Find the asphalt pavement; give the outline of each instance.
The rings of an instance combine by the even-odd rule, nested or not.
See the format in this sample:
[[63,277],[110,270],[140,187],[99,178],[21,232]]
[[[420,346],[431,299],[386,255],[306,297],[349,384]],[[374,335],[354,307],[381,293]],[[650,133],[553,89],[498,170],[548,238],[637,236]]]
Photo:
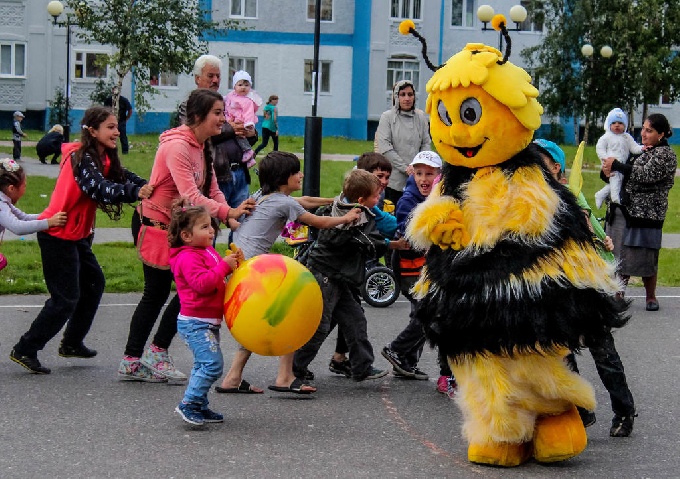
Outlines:
[[[0,449],[0,478],[125,478],[148,477],[206,478],[366,478],[578,478],[662,478],[679,477],[680,403],[677,386],[680,357],[677,311],[680,304],[679,288],[659,288],[659,312],[645,312],[643,290],[632,287],[627,294],[633,299],[631,323],[614,334],[639,414],[631,438],[609,438],[611,414],[610,402],[587,351],[578,359],[582,374],[593,383],[598,398],[597,423],[588,429],[589,445],[579,457],[554,465],[541,465],[532,461],[512,470],[475,466],[466,460],[467,443],[461,438],[461,414],[453,401],[436,391],[437,368],[435,351],[426,348],[419,366],[432,376],[428,381],[403,380],[392,377],[358,383],[327,371],[335,339],[334,332],[310,367],[315,373],[318,393],[308,397],[269,392],[259,395],[210,394],[211,407],[226,414],[225,422],[197,430],[185,425],[173,410],[185,388],[160,384],[118,382],[115,376],[127,335],[129,319],[140,297],[136,294],[105,294],[86,344],[100,352],[92,361],[57,357],[58,336],[38,356],[53,374],[33,376],[7,358],[11,347],[35,317],[47,296],[0,296]],[[377,355],[375,365],[385,369],[388,365],[378,351],[405,326],[410,305],[403,298],[385,310],[366,307],[370,337]],[[277,365],[275,358],[252,356],[243,376],[252,383],[265,388],[274,381]],[[178,367],[188,373],[193,362],[189,350],[177,339],[170,350]],[[222,347],[228,364],[237,346],[226,329],[222,328]]]

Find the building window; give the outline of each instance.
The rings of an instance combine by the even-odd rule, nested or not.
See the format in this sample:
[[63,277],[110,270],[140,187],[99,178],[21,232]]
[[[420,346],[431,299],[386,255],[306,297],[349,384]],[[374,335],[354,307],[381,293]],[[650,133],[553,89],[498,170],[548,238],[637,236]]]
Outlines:
[[152,71],[150,75],[150,85],[158,87],[178,87],[178,74],[164,72]]
[[[321,0],[321,5],[320,20],[323,22],[333,22],[333,0]],[[316,0],[307,0],[307,20],[315,20]]]
[[108,67],[106,64],[108,57],[108,55],[104,53],[88,52],[75,52],[74,73],[74,78],[79,79],[89,79],[94,80],[108,77]]
[[0,42],[0,77],[25,77],[26,53],[26,43],[8,42]]
[[391,0],[391,6],[390,17],[397,19],[410,19],[417,20],[421,19],[421,0]]
[[544,19],[545,17],[543,4],[541,1],[531,0],[522,0],[521,5],[526,8],[528,14],[526,20],[521,23],[520,29],[524,31],[543,32]]
[[388,91],[392,91],[394,84],[402,80],[410,80],[414,85],[416,92],[419,88],[419,78],[420,62],[410,56],[408,57],[388,59],[387,66],[387,81],[386,88]]
[[233,76],[236,71],[243,70],[249,73],[251,77],[252,81],[251,87],[255,87],[256,58],[234,57],[229,57],[229,69],[228,88],[233,89]]
[[475,0],[452,0],[451,4],[452,8],[451,21],[451,26],[468,27],[473,27],[476,9],[475,8]]
[[257,0],[231,0],[231,9],[230,16],[238,18],[257,18]]
[[673,103],[670,99],[670,96],[667,94],[663,94],[660,96],[659,105],[664,106],[668,106],[673,105]]
[[[318,83],[319,93],[330,93],[331,61],[319,61]],[[304,71],[304,93],[313,93],[313,60],[305,60]]]

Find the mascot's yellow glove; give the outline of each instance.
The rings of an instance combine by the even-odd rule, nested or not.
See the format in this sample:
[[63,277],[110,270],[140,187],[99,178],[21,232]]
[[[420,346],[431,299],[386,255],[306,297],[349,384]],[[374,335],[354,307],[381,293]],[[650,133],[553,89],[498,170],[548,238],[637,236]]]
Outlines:
[[450,247],[454,250],[459,250],[467,246],[470,241],[470,236],[463,224],[463,213],[459,208],[450,212],[446,221],[435,226],[429,236],[430,240],[444,250]]
[[453,198],[449,196],[430,195],[426,201],[420,204],[414,209],[412,218],[407,224],[406,235],[409,241],[416,250],[426,251],[433,243],[443,249],[453,248],[455,250],[461,249],[469,244],[471,240],[469,233],[463,222],[463,213],[458,202]]

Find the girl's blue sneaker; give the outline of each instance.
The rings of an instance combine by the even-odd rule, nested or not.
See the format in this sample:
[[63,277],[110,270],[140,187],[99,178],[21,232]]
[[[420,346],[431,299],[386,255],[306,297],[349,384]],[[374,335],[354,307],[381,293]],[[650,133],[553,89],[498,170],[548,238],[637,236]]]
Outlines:
[[190,424],[200,426],[204,425],[205,421],[204,417],[198,405],[191,403],[187,404],[181,401],[175,409],[175,413],[176,412],[181,416],[184,421]]

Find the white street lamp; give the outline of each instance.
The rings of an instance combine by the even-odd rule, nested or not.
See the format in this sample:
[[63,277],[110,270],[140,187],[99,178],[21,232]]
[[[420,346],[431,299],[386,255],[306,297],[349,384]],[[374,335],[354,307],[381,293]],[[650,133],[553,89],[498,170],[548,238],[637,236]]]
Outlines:
[[[515,28],[509,28],[506,24],[506,29],[509,31],[521,31],[521,23],[525,21],[528,14],[526,8],[520,5],[515,5],[510,8],[509,14],[511,21],[515,23]],[[488,27],[488,23],[492,21],[495,15],[494,9],[489,5],[481,5],[477,10],[477,17],[483,24],[482,31],[494,30]],[[499,32],[499,50],[503,51],[503,36],[502,32]]]
[[67,143],[69,141],[70,133],[70,121],[69,117],[70,107],[70,61],[71,23],[69,15],[66,15],[66,21],[62,22],[58,21],[58,17],[64,12],[64,5],[59,0],[53,0],[48,3],[47,8],[48,13],[53,17],[53,26],[66,27],[67,31],[66,40],[66,68],[67,72],[66,77],[65,106],[65,119],[60,119],[64,129],[64,138]]
[[[585,104],[584,106],[585,114],[584,141],[588,142],[588,134],[590,123],[590,114],[589,109],[590,105],[592,73],[591,73],[590,77],[585,80],[584,85]],[[587,58],[590,68],[593,68],[595,60],[595,49],[591,44],[587,43],[581,46],[581,51],[582,55]],[[607,59],[613,56],[613,50],[610,46],[606,45],[600,48],[599,55],[603,58]],[[582,72],[585,74],[586,65],[584,65]]]
[[[586,57],[591,58],[594,53],[594,47],[589,44],[584,44],[581,49],[581,53]],[[600,55],[604,58],[610,58],[613,54],[613,50],[610,46],[604,45],[600,50]]]

